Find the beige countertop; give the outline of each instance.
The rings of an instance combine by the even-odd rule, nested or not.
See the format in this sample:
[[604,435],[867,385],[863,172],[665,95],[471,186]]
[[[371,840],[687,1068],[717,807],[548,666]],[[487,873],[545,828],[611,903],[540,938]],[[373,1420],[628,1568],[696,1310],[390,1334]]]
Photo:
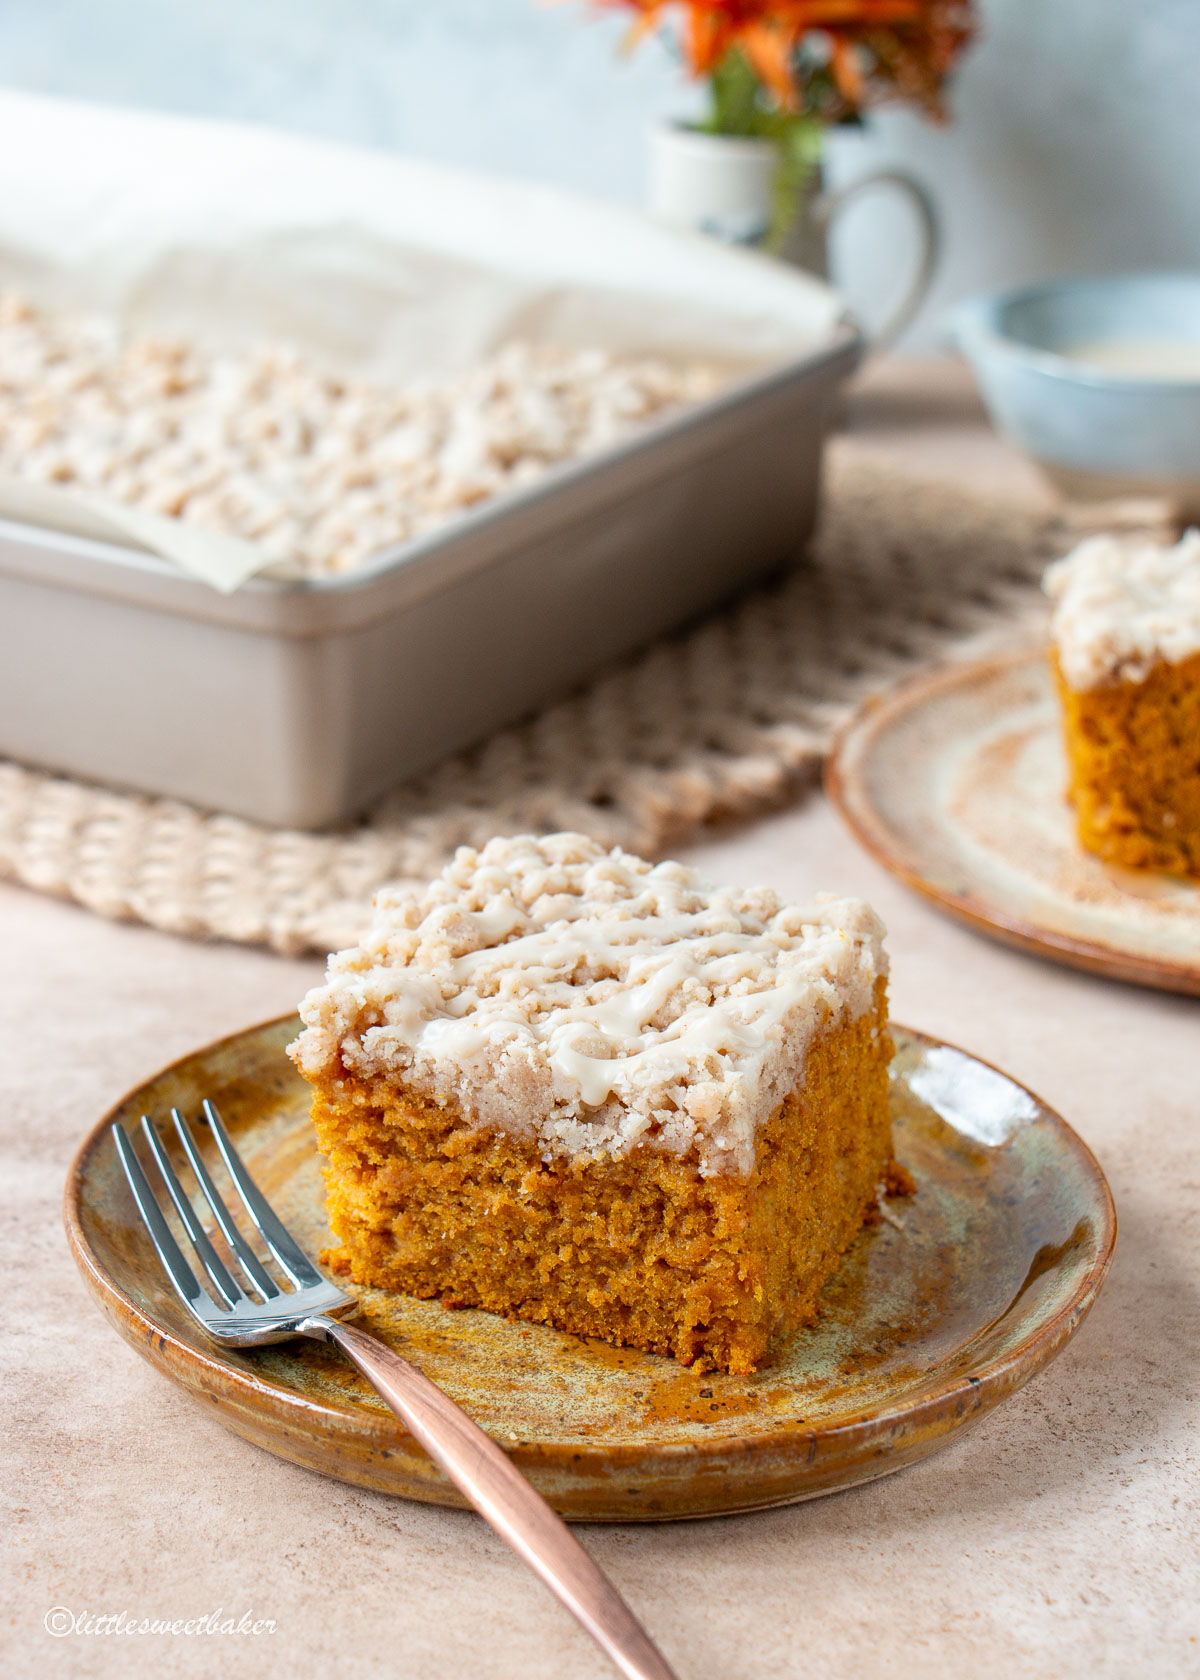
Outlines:
[[[1043,1375],[953,1445],[909,1471],[839,1496],[756,1516],[662,1526],[588,1528],[582,1538],[637,1608],[684,1680],[829,1680],[848,1675],[933,1679],[1200,1674],[1197,1428],[1200,1356],[1200,1003],[1083,976],[1009,951],[959,927],[901,888],[851,842],[822,798],[691,848],[685,855],[713,875],[805,895],[821,888],[865,894],[890,927],[894,1016],[991,1059],[1061,1110],[1099,1155],[1115,1193],[1122,1232],[1108,1287],[1077,1339]],[[228,1433],[118,1341],[84,1292],[60,1232],[59,1195],[80,1136],[122,1092],[175,1055],[294,1005],[320,968],[232,946],[190,944],[11,888],[0,889],[0,1130],[8,1204],[1,1233],[9,1282],[3,1401],[8,1532],[0,1669],[15,1677],[242,1674],[303,1680],[335,1672],[366,1680],[602,1680],[610,1671],[571,1621],[478,1520],[331,1483],[271,1458]],[[873,371],[848,406],[853,429],[919,470],[952,471],[1041,494],[1031,470],[991,439],[955,366],[889,363]],[[190,1637],[47,1633],[52,1608],[144,1618],[249,1617],[275,1622],[274,1633]]]

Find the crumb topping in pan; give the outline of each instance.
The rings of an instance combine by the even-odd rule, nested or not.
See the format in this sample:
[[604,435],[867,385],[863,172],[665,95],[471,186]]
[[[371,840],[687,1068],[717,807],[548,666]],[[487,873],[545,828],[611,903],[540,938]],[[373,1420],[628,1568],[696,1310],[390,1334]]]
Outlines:
[[551,466],[605,448],[655,416],[714,395],[729,375],[702,361],[676,365],[661,358],[511,341],[463,372],[411,381],[397,387],[337,375],[279,343],[221,353],[166,335],[123,334],[112,320],[50,316],[14,294],[0,295],[0,473],[68,490],[74,488],[256,543],[271,562],[290,562],[311,576],[349,571],[382,550],[432,531],[465,508],[532,483]]

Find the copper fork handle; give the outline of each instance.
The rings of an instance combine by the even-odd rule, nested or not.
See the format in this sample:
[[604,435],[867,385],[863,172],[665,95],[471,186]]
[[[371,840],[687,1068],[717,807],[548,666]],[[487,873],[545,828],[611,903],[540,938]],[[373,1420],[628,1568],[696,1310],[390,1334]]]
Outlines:
[[499,1447],[439,1387],[386,1345],[357,1327],[322,1315],[301,1326],[302,1332],[334,1343],[346,1354],[480,1514],[564,1604],[629,1680],[677,1680],[674,1674],[616,1590],[567,1527]]

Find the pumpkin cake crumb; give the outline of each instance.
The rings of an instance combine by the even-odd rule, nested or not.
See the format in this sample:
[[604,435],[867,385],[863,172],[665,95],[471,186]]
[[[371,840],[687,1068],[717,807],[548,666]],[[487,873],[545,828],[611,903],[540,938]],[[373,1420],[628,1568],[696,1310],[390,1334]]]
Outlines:
[[1068,768],[1068,790],[1082,847],[1112,864],[1200,878],[1200,532],[1192,530],[1173,548],[1105,537],[1090,538],[1047,572],[1046,589],[1054,598],[1052,666],[1061,709]]
[[314,1089],[313,1116],[326,1165],[328,1211],[337,1246],[325,1258],[356,1283],[472,1307],[662,1354],[699,1369],[752,1373],[780,1335],[816,1319],[820,1291],[885,1189],[903,1188],[891,1151],[885,961],[880,923],[861,900],[826,898],[806,906],[783,903],[772,891],[710,888],[681,864],[649,862],[571,834],[496,840],[479,852],[464,848],[425,892],[382,893],[363,945],[331,958],[329,977],[301,1006],[305,1029],[290,1051]]

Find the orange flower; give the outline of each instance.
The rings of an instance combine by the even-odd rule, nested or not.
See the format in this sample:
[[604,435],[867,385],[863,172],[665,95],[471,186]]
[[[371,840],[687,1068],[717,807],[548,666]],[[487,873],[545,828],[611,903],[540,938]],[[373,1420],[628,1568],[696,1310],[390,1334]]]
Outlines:
[[694,77],[710,76],[729,52],[739,49],[782,110],[796,112],[803,106],[803,91],[797,79],[797,53],[805,40],[822,37],[827,45],[829,70],[843,105],[838,115],[854,114],[873,99],[891,95],[913,99],[940,116],[942,80],[975,31],[971,0],[594,0],[605,9],[629,9],[636,14],[629,38],[634,43],[667,19],[680,20],[683,51]]

